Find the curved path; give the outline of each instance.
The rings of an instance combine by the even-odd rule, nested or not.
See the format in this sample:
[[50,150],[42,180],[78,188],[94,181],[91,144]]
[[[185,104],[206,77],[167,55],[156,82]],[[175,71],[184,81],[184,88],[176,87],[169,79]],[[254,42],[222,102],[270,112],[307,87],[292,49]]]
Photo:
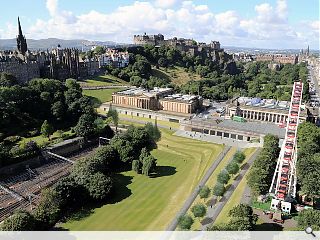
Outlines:
[[194,190],[185,202],[183,206],[177,214],[176,216],[167,228],[166,231],[174,231],[176,228],[178,224],[178,218],[186,213],[196,198],[200,189],[205,185],[209,178],[217,167],[228,152],[230,151],[231,147],[229,146],[225,146],[222,152],[218,155],[217,160],[213,162],[213,163],[199,183],[198,186],[196,186]]

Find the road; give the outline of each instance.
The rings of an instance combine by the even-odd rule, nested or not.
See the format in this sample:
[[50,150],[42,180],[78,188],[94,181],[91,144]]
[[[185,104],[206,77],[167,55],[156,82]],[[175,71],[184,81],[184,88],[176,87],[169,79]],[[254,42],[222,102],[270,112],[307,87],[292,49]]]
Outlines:
[[176,228],[178,224],[178,218],[186,213],[196,198],[200,189],[204,186],[214,171],[228,152],[230,151],[231,147],[229,146],[225,146],[222,152],[218,155],[217,159],[213,163],[204,176],[201,180],[198,186],[196,186],[194,190],[185,202],[183,206],[169,225],[166,230],[167,231],[174,231]]
[[250,158],[246,164],[244,168],[242,168],[237,178],[232,184],[224,195],[220,200],[214,207],[215,208],[208,208],[207,214],[203,221],[202,225],[201,230],[205,230],[213,224],[225,205],[243,178],[249,168],[253,162],[260,152],[260,149],[257,149],[253,155]]

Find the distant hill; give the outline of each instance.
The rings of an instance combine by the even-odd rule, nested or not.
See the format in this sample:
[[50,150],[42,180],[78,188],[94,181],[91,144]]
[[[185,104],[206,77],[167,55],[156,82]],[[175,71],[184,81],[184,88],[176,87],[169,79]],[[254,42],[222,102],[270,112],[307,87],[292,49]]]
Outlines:
[[[27,39],[28,49],[33,50],[37,50],[39,49],[43,50],[50,49],[53,47],[57,47],[59,43],[63,48],[69,48],[73,47],[81,49],[83,48],[86,50],[90,48],[95,45],[102,45],[110,47],[119,46],[120,44],[110,41],[93,41],[77,39],[73,40],[67,40],[55,38],[50,38],[46,39],[41,39],[37,40],[31,39]],[[16,39],[0,39],[0,50],[11,50],[16,49]]]

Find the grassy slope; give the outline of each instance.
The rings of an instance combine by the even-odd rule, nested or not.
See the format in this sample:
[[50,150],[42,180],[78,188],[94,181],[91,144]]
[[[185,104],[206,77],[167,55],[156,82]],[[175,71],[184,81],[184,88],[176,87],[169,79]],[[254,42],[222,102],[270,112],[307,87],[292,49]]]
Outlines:
[[[247,185],[246,180],[246,176],[249,171],[247,171],[246,174],[241,181],[238,186],[235,190],[226,204],[218,216],[215,222],[215,224],[223,223],[227,223],[229,219],[228,214],[231,209],[235,206],[239,204],[240,202],[246,186]],[[255,148],[248,148],[250,149],[245,149],[244,152],[246,156],[245,162],[251,157],[255,150]]]
[[152,71],[152,75],[161,78],[170,79],[174,84],[181,85],[191,80],[199,80],[201,79],[200,75],[199,75],[195,73],[189,73],[184,70],[184,68],[180,67],[172,67],[174,68],[170,68],[164,69],[166,68],[154,69]]
[[132,171],[123,172],[120,178],[126,178],[131,179],[127,186],[119,195],[123,195],[125,191],[130,195],[122,200],[112,204],[107,204],[99,208],[94,209],[91,215],[78,221],[69,221],[62,226],[71,230],[164,230],[179,210],[188,196],[199,181],[203,176],[208,168],[216,158],[224,146],[174,136],[168,131],[162,131],[162,138],[158,145],[158,149],[154,150],[152,153],[158,160],[162,176],[154,178],[138,175]]
[[112,75],[108,74],[109,75],[102,75],[94,77],[90,79],[87,79],[83,81],[79,81],[82,86],[100,86],[119,85],[130,85],[129,83],[123,80]]
[[[120,119],[123,119],[124,121],[128,120],[129,122],[132,118],[134,120],[138,120],[148,122],[155,123],[155,119],[143,118],[144,117],[131,116],[123,114],[119,114]],[[161,120],[157,120],[157,123],[161,125],[170,127],[175,128],[179,128],[180,126],[180,124],[178,123],[166,121]]]
[[111,101],[112,97],[111,97],[113,92],[121,90],[121,88],[115,88],[111,89],[107,89],[91,90],[83,90],[83,94],[92,98],[93,102],[94,100],[95,107],[99,107],[102,103],[109,101]]
[[[212,191],[213,187],[216,184],[217,180],[217,176],[221,171],[221,170],[225,168],[229,161],[231,157],[235,154],[237,148],[233,147],[231,149],[226,155],[217,167],[216,169],[210,177],[207,183],[206,184],[211,190]],[[209,200],[212,196],[212,192],[211,191],[210,196],[210,197],[205,200],[204,199],[200,199],[200,198],[198,195],[197,197],[188,211],[188,212],[192,217],[193,215],[191,211],[192,206],[199,203],[205,204],[205,202]],[[194,218],[194,223],[192,226],[191,230],[199,230],[201,226],[200,220],[201,222],[202,218],[196,218],[195,220]]]

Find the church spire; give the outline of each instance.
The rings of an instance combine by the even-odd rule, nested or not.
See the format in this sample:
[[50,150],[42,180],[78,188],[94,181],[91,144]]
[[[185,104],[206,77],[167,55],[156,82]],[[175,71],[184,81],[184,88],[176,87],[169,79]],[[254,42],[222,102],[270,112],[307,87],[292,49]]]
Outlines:
[[19,17],[18,18],[18,36],[23,36],[20,22]]
[[16,39],[17,41],[17,48],[20,53],[24,55],[26,53],[27,49],[27,44],[25,36],[22,34],[22,30],[19,17],[18,18],[18,35]]

